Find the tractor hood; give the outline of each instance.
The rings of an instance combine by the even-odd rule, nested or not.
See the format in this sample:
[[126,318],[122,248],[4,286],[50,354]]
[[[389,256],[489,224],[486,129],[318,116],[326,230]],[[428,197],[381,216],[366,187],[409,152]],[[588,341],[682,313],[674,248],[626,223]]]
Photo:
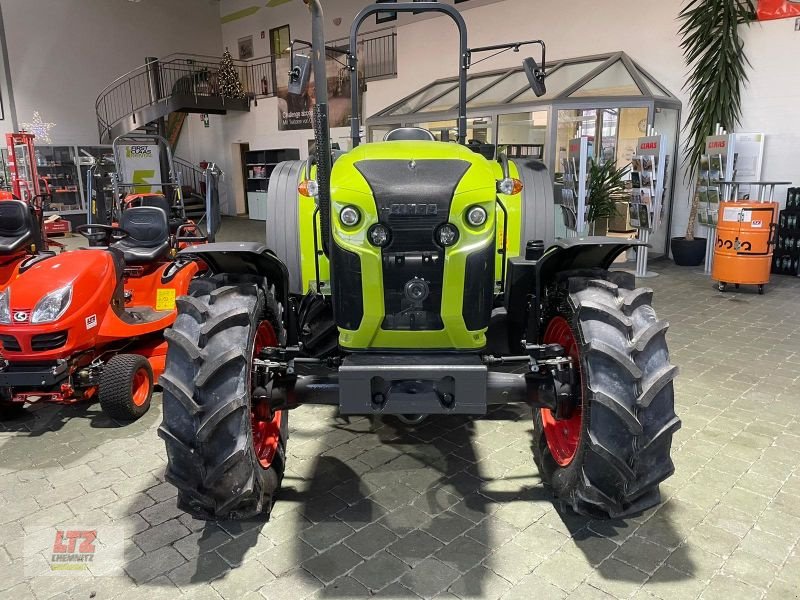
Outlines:
[[110,251],[102,249],[88,249],[68,252],[38,261],[26,269],[20,269],[20,275],[8,287],[9,303],[15,324],[32,324],[33,312],[40,301],[53,292],[71,285],[71,299],[67,308],[58,320],[69,320],[88,306],[94,305],[99,294],[110,298],[110,291],[116,286],[117,276],[115,271],[114,258]]
[[[490,194],[494,196],[496,185],[496,173],[492,162],[463,146],[451,143],[428,141],[390,141],[361,145],[337,159],[333,167],[331,183],[332,193],[341,190],[370,193],[358,163],[378,162],[403,168],[405,172],[396,172],[393,176],[394,185],[409,187],[406,202],[416,202],[426,190],[414,189],[413,183],[415,170],[418,164],[427,161],[445,161],[451,165],[461,162],[461,168],[444,170],[438,184],[443,185],[451,184],[454,189],[458,183],[457,194],[483,189],[490,190]],[[447,181],[448,177],[455,180]]]

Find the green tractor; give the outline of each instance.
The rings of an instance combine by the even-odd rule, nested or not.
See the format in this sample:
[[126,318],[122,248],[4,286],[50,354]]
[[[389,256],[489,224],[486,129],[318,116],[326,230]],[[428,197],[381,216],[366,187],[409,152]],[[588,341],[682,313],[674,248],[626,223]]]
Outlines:
[[[389,133],[383,142],[360,145],[357,33],[364,20],[387,6],[374,3],[360,12],[352,25],[348,58],[352,96],[352,151],[333,154],[330,142],[326,85],[317,85],[314,111],[315,157],[279,164],[270,182],[267,246],[255,243],[218,243],[190,248],[181,253],[204,261],[209,268],[177,302],[178,315],[173,328],[165,333],[169,346],[162,384],[164,418],[159,431],[168,451],[167,479],[178,488],[178,507],[200,519],[246,518],[270,511],[285,469],[289,411],[302,404],[334,404],[342,415],[397,415],[411,422],[425,415],[483,415],[492,404],[523,403],[533,408],[533,453],[539,472],[556,497],[583,515],[615,517],[638,512],[659,502],[659,483],[672,474],[671,440],[680,423],[674,411],[673,381],[677,368],[670,365],[665,335],[668,324],[658,320],[652,307],[652,289],[635,288],[633,275],[608,271],[616,257],[638,242],[599,237],[559,240],[545,251],[543,242],[527,237],[536,227],[535,206],[549,176],[540,164],[487,158],[466,145],[466,73],[476,52],[541,44],[541,66],[529,57],[523,63],[534,92],[545,93],[544,44],[536,41],[469,49],[464,20],[453,7],[435,2],[393,3],[392,12],[442,12],[456,23],[460,35],[458,144],[437,142],[427,130],[406,127]],[[307,0],[313,20],[311,55],[294,54],[289,89],[302,94],[313,70],[317,82],[326,81],[324,36],[320,0]]]

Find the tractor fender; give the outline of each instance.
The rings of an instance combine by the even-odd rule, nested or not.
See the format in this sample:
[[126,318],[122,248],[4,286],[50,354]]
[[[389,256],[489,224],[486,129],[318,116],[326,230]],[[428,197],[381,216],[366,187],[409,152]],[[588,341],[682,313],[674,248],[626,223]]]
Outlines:
[[538,340],[549,308],[544,305],[546,295],[545,290],[554,282],[565,277],[598,270],[608,270],[618,256],[630,248],[649,245],[641,241],[595,236],[587,238],[571,238],[557,240],[555,244],[549,247],[535,265],[535,297],[540,300],[533,303],[528,317],[527,340]]
[[255,242],[224,242],[204,244],[187,248],[179,252],[177,256],[182,257],[195,257],[205,262],[211,274],[246,274],[266,277],[271,284],[275,286],[275,296],[285,309],[289,304],[289,274],[285,264],[263,244]]
[[538,293],[561,272],[585,269],[609,269],[617,257],[630,248],[649,245],[639,240],[633,240],[608,237],[592,236],[593,237],[559,239],[553,245],[549,247],[538,261],[536,266],[537,278]]

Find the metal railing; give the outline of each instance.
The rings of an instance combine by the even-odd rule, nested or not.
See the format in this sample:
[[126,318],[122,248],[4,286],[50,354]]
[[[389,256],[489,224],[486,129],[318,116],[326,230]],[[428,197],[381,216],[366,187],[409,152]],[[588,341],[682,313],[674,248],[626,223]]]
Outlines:
[[199,194],[202,193],[203,186],[201,185],[204,180],[204,172],[199,166],[179,157],[173,156],[173,164],[176,171],[176,175],[180,176],[181,185],[189,187],[193,191]]
[[[358,44],[357,53],[360,78],[365,81],[397,77],[396,32],[394,28],[384,28],[375,31],[363,33],[358,36]],[[347,51],[349,44],[349,38],[342,38],[328,43],[328,46],[335,47]]]
[[[162,59],[156,60],[136,68],[116,79],[99,93],[95,106],[100,140],[109,138],[114,126],[126,119],[133,118],[135,126],[140,127],[147,123],[136,123],[137,112],[178,95],[200,98],[221,98],[218,79],[221,57],[185,54],[172,54]],[[396,34],[394,29],[383,29],[360,35],[359,40],[359,67],[365,81],[394,77],[397,75],[396,47]],[[245,61],[234,59],[233,64],[238,73],[246,97],[259,99],[276,95],[278,84],[285,73],[277,67],[279,58],[273,55]],[[348,42],[345,38],[328,44],[346,50]]]

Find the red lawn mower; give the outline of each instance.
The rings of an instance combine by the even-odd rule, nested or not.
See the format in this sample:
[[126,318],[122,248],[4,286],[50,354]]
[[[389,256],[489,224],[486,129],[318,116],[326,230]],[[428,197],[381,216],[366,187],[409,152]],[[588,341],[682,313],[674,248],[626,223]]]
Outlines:
[[[166,346],[162,333],[176,321],[176,303],[187,302],[177,297],[187,295],[191,279],[206,267],[201,261],[173,257],[179,246],[213,240],[215,230],[209,227],[208,236],[183,236],[181,224],[172,232],[168,208],[160,206],[163,196],[153,199],[154,205],[132,205],[124,199],[117,203],[119,214],[113,215],[114,224],[88,223],[75,229],[89,241],[90,247],[55,255],[43,255],[20,271],[17,277],[0,292],[0,342],[3,351],[0,363],[0,411],[7,417],[19,412],[26,402],[47,401],[68,404],[97,397],[105,413],[118,420],[139,419],[149,408],[153,387],[164,369]],[[216,187],[217,173],[205,172],[209,189]],[[114,191],[115,201],[121,188],[137,186],[117,180]],[[176,184],[172,181],[153,185],[162,188]]]

